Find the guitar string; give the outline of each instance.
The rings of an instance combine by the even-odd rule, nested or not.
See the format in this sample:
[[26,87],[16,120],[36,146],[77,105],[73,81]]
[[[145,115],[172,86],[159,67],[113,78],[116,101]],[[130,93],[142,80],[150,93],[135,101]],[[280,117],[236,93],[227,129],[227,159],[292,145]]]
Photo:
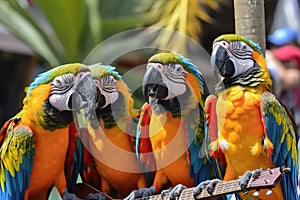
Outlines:
[[[217,190],[222,190],[223,193],[228,192],[231,192],[232,185],[234,185],[235,184],[238,189],[239,185],[239,180],[233,180],[231,181],[224,182],[216,183],[218,184],[214,187],[214,191],[211,193],[216,193]],[[267,169],[266,171],[261,172],[261,174],[256,178],[252,179],[251,185],[252,184],[255,182],[257,184],[263,183],[266,184],[265,181],[264,177],[269,177],[270,173]],[[153,199],[155,200],[158,198],[162,197],[162,199],[168,197],[169,195],[169,193],[164,194],[166,195],[161,195],[159,194],[151,196],[146,197],[136,198],[136,200],[141,200],[148,199],[146,198],[152,199],[151,197],[155,198]],[[188,188],[184,190],[183,191],[187,190],[186,194],[188,198],[189,197],[192,195],[193,195],[193,188]],[[208,196],[206,197],[212,196],[205,190],[203,190],[198,196],[200,196],[205,193],[207,193]],[[240,188],[237,190],[235,189],[234,191],[238,191],[242,190]],[[223,194],[221,193],[219,194],[214,194],[217,195]],[[262,181],[257,181],[260,180]],[[181,195],[180,196],[181,198]]]

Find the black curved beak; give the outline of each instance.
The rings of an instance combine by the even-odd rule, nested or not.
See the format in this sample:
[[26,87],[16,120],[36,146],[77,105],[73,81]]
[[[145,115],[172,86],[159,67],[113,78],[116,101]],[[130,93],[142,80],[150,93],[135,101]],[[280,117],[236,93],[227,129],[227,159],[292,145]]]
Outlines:
[[213,67],[213,71],[214,71],[218,70],[221,76],[226,77],[228,78],[233,76],[235,72],[235,69],[234,64],[230,59],[230,57],[227,51],[224,47],[218,45],[218,46],[215,47],[212,53],[211,60],[211,66]]
[[89,74],[82,78],[78,84],[76,88],[76,91],[77,95],[72,96],[73,107],[78,107],[75,113],[74,118],[85,123],[87,127],[90,124],[93,128],[97,127],[99,122],[98,122],[95,111],[97,87],[95,85],[91,75]]
[[143,88],[142,86],[143,94],[145,99],[149,104],[149,97],[160,99],[163,99],[167,97],[168,95],[168,89],[166,85],[163,82],[161,72],[156,69],[152,67],[146,71],[146,72],[143,79]]
[[96,105],[97,105],[96,109],[100,109],[104,107],[103,106],[106,104],[106,100],[104,95],[100,93],[102,92],[98,89],[100,88],[97,88],[96,95]]

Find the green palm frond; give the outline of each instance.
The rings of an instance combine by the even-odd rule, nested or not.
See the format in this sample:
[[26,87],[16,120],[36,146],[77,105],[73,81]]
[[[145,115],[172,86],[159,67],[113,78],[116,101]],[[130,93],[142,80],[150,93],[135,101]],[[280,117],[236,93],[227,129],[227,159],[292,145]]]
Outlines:
[[155,41],[160,48],[169,49],[175,50],[184,49],[186,44],[186,37],[175,34],[171,31],[176,31],[199,42],[199,36],[201,33],[203,28],[202,26],[202,22],[210,23],[213,22],[213,18],[208,15],[208,10],[217,10],[222,0],[158,0],[152,2],[148,8],[146,13],[149,18],[154,20],[150,20],[152,27],[164,28],[158,35]]
[[0,23],[3,25],[14,35],[29,46],[34,52],[51,66],[55,66],[66,63],[73,62],[82,62],[91,51],[104,39],[112,35],[124,30],[135,27],[142,19],[141,14],[134,11],[133,7],[139,4],[139,0],[124,1],[114,0],[45,0],[32,0],[30,4],[25,0],[2,0],[0,3]]

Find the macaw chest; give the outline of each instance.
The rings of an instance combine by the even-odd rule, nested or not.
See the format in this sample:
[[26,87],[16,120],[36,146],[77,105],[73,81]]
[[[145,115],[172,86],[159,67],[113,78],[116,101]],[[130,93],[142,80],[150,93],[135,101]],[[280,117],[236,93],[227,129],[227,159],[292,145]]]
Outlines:
[[98,139],[102,141],[101,148],[95,149],[96,152],[93,153],[94,159],[97,163],[97,170],[101,173],[101,171],[109,172],[109,170],[116,171],[110,175],[114,174],[118,171],[123,171],[130,172],[134,171],[135,172],[141,172],[139,162],[134,151],[132,143],[130,137],[117,126],[109,129],[103,128],[103,135],[98,136]]
[[149,127],[149,131],[152,148],[157,164],[163,166],[167,163],[173,162],[181,157],[186,157],[187,145],[187,135],[185,125],[186,121],[179,118],[166,117],[166,115],[152,115]]
[[229,152],[232,154],[239,154],[244,151],[248,154],[251,154],[251,147],[257,144],[261,146],[262,145],[257,143],[260,142],[263,134],[263,127],[261,119],[260,106],[260,100],[261,94],[254,91],[250,91],[243,89],[239,87],[235,87],[226,92],[222,93],[219,97],[217,103],[217,114],[219,135],[218,136],[219,145],[224,152]]
[[64,165],[67,150],[69,141],[68,128],[60,129],[52,132],[48,131],[34,130],[35,140],[35,150],[34,161],[30,181],[30,193],[35,193],[35,191],[41,191],[45,190],[45,193],[51,185],[55,184],[55,182],[61,179],[61,175],[63,175]]

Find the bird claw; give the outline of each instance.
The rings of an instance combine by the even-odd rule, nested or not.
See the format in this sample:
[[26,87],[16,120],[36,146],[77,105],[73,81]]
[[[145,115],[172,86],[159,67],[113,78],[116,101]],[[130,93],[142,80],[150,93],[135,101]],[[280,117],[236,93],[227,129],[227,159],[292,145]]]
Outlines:
[[146,199],[146,197],[153,195],[157,194],[156,193],[156,190],[154,186],[149,187],[151,188],[140,188],[142,189],[132,191],[126,198],[123,199],[126,200],[135,200],[137,198],[141,198]]
[[246,189],[249,182],[251,178],[252,177],[256,178],[255,177],[259,176],[262,171],[262,169],[259,169],[255,170],[251,172],[252,171],[247,171],[241,176],[240,176],[239,180],[239,184],[241,188],[243,193],[246,194],[248,193],[248,190]]
[[61,194],[62,200],[82,200],[76,196],[76,195],[71,193],[67,190],[66,190]]
[[181,192],[185,189],[187,188],[187,187],[181,184],[176,185],[175,187],[165,190],[164,189],[161,193],[162,198],[163,197],[167,194],[165,193],[169,193],[169,198],[170,200],[174,200],[180,197]]
[[168,189],[162,190],[160,194],[162,198],[163,200],[167,194],[172,190],[172,187],[171,187]]
[[202,182],[197,186],[194,188],[193,193],[194,198],[196,198],[196,196],[197,196],[201,193],[203,189],[207,189],[205,190],[210,194],[212,194],[215,188],[216,184],[222,182],[220,179],[215,179],[211,180],[207,180]]
[[99,193],[94,193],[96,194],[91,193],[87,195],[86,198],[88,200],[106,200],[106,198],[103,194]]

